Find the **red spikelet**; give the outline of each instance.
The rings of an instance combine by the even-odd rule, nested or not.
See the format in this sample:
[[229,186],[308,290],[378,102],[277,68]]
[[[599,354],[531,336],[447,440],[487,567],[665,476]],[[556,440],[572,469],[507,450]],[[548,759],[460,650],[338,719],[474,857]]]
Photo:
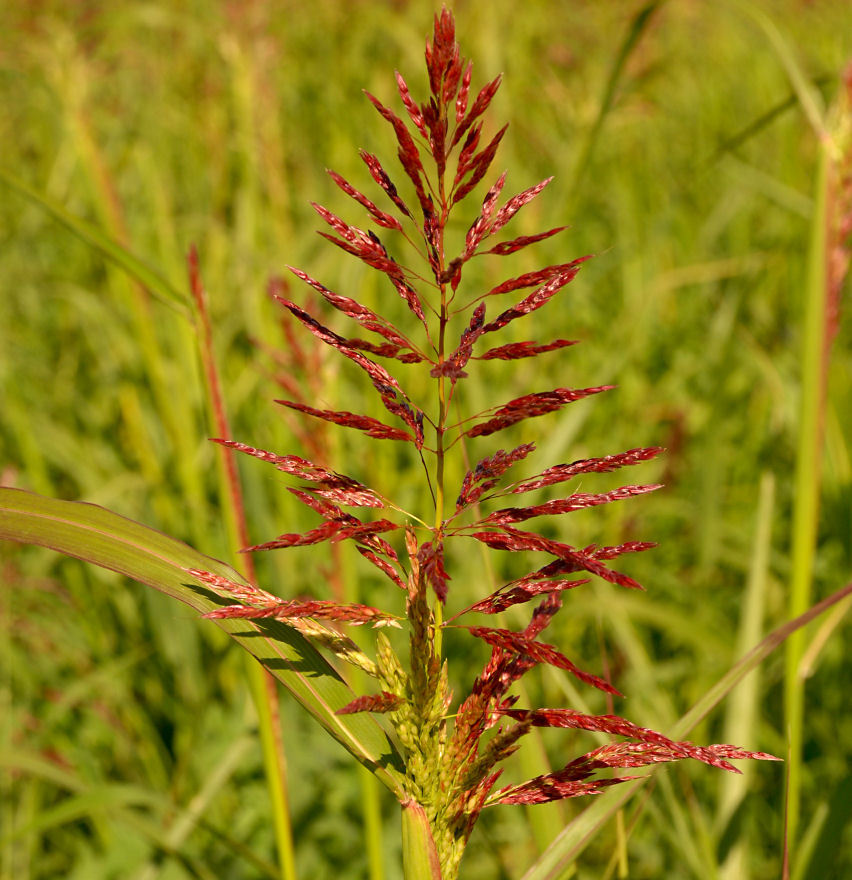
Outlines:
[[[495,793],[493,802],[505,804],[527,804],[540,803],[597,792],[604,786],[621,783],[635,777],[622,776],[614,779],[585,782],[599,770],[613,768],[636,768],[689,758],[735,773],[740,773],[727,759],[779,760],[773,756],[760,752],[751,752],[731,746],[721,745],[701,747],[685,742],[674,742],[650,731],[635,727],[636,734],[643,738],[641,742],[615,743],[607,744],[571,762],[558,772],[537,777],[519,785],[507,787]],[[624,719],[614,719],[614,727],[620,726],[619,722],[629,725]]]
[[416,316],[428,331],[425,316],[419,296],[413,288],[401,277],[392,276],[391,280],[400,296],[405,300],[413,314]]
[[353,244],[366,248],[368,253],[375,251],[375,244],[366,232],[348,224],[324,207],[312,201],[311,205],[320,217],[326,221],[330,227],[347,241]]
[[[463,737],[472,736],[476,730],[482,732],[497,723],[499,717],[492,712],[491,708],[497,706],[508,708],[516,701],[516,697],[503,699],[509,687],[539,662],[527,655],[521,655],[492,645],[492,654],[485,667],[474,683],[470,697],[460,707],[457,725],[462,731],[467,730]],[[525,640],[535,639],[547,626],[561,606],[561,597],[552,593],[538,606],[532,616],[530,623],[520,635]]]
[[402,440],[413,442],[415,438],[406,431],[386,425],[370,417],[345,411],[320,410],[297,402],[285,400],[276,400],[275,402],[298,411],[333,423],[341,426],[354,428],[365,432],[368,436],[378,439]]
[[338,238],[328,233],[320,231],[319,235],[346,252],[360,259],[367,265],[393,278],[400,276],[401,270],[397,263],[387,256],[387,252],[376,234],[371,231],[367,234],[367,240],[361,240],[351,241],[345,238]]
[[585,571],[596,575],[609,582],[633,589],[642,589],[638,583],[627,575],[609,569],[592,556],[563,543],[554,541],[537,534],[518,530],[508,526],[501,526],[499,531],[473,532],[468,535],[493,548],[512,552],[523,551],[539,551],[549,553],[557,557],[558,561],[536,571],[534,577],[545,577],[578,571]]
[[475,154],[478,147],[482,128],[481,124],[477,124],[471,128],[466,138],[459,155],[453,185],[458,185],[471,166],[472,159]]
[[576,261],[557,274],[546,283],[515,306],[506,310],[484,328],[482,332],[493,332],[502,328],[517,318],[528,314],[544,306],[547,302],[576,276],[580,267],[580,262]]
[[578,580],[543,580],[527,582],[513,586],[507,585],[471,606],[461,613],[474,612],[493,614],[501,613],[514,605],[525,603],[540,595],[550,593],[557,593],[580,586],[589,582],[589,578]]
[[494,803],[506,805],[530,805],[550,802],[580,796],[603,793],[607,788],[630,780],[635,777],[622,777],[584,782],[571,779],[561,780],[555,773],[548,776],[537,777],[524,785],[499,790],[494,797]]
[[552,175],[546,179],[513,197],[497,212],[490,233],[495,234],[508,223],[521,208],[533,200],[553,179]]
[[597,548],[594,544],[582,551],[598,560],[608,559],[612,559],[624,553],[643,552],[654,548],[658,545],[654,542],[645,542],[632,541],[617,545]]
[[382,508],[386,506],[384,501],[374,492],[364,487],[339,486],[331,483],[311,487],[311,491],[316,495],[342,506]]
[[252,585],[235,582],[227,578],[204,570],[190,568],[184,570],[189,574],[208,586],[220,593],[225,593],[232,597],[253,605],[266,605],[280,601],[278,597]]
[[375,181],[386,193],[400,211],[407,217],[412,218],[411,213],[405,203],[399,195],[397,189],[385,171],[377,157],[367,151],[361,150],[360,155],[370,171]]
[[464,169],[466,174],[469,170],[470,175],[467,181],[461,184],[455,192],[452,199],[452,204],[458,203],[480,182],[487,172],[493,160],[500,143],[508,127],[506,124],[497,133],[483,150],[471,158],[469,168]]
[[[580,571],[587,570],[586,561],[590,560],[594,563],[601,560],[615,558],[623,553],[640,552],[651,549],[657,546],[654,542],[627,542],[619,546],[598,548],[594,545],[590,545],[575,553],[574,557],[559,558],[512,582],[512,586],[526,586],[537,581]],[[609,575],[617,576],[620,580],[612,580],[630,588],[642,590],[641,585],[624,575],[609,571]]]
[[411,135],[402,120],[386,107],[374,96],[368,92],[364,93],[382,116],[392,125],[399,144],[398,158],[413,185],[425,217],[432,212],[431,204],[424,187],[425,172],[422,163],[419,151]]
[[[333,543],[343,540],[348,539],[370,544],[375,544],[377,534],[396,530],[401,527],[397,524],[385,519],[365,523],[358,521],[353,522],[349,521],[345,525],[330,536]],[[391,547],[385,543],[380,547],[387,555],[387,548]]]
[[498,483],[500,478],[512,465],[525,458],[534,451],[535,447],[534,443],[526,443],[508,452],[500,450],[493,455],[478,462],[474,470],[467,472],[459,495],[456,504],[456,512],[478,501],[484,494]]
[[530,622],[524,630],[522,634],[524,638],[529,639],[537,638],[549,625],[552,619],[562,606],[562,596],[558,594],[550,594],[539,604],[533,613]]
[[[468,232],[463,259],[468,259],[475,253],[478,246],[485,238],[497,233],[525,205],[534,199],[550,182],[553,178],[551,177],[515,196],[495,213],[496,201],[505,181],[505,172],[488,193],[483,204],[483,210]],[[467,162],[472,166],[476,160],[468,158]]]
[[676,744],[658,732],[638,726],[620,716],[612,715],[589,715],[570,709],[543,709],[531,710],[507,708],[497,708],[494,713],[522,722],[527,722],[536,727],[570,728],[621,736],[675,748]]
[[481,298],[507,293],[545,283],[559,276],[572,269],[577,268],[584,262],[592,257],[584,256],[568,263],[549,266],[542,269],[527,273],[517,277],[508,279],[485,293]]
[[337,350],[360,366],[367,373],[374,385],[378,383],[389,386],[401,391],[398,381],[392,376],[384,368],[352,349],[346,344],[346,340],[326,327],[294,303],[276,294],[275,299],[289,311],[312,333],[324,342]]
[[474,356],[474,360],[513,360],[531,357],[547,352],[563,348],[577,344],[577,341],[558,339],[549,343],[539,344],[528,341],[508,344],[491,349],[478,356]]
[[342,521],[349,519],[356,522],[357,520],[344,512],[330,499],[323,497],[316,497],[313,493],[312,487],[298,488],[288,487],[288,491],[304,504],[316,512],[325,519],[338,519]]
[[435,15],[434,20],[433,39],[431,43],[427,40],[425,51],[425,56],[430,88],[435,98],[442,98],[444,79],[454,59],[458,54],[459,48],[455,40],[455,29],[453,15],[444,6],[440,14]]
[[345,341],[346,346],[351,349],[382,357],[393,358],[407,364],[418,363],[425,359],[421,354],[411,351],[407,351],[399,346],[389,343],[378,344],[356,338],[347,337]]
[[439,600],[444,604],[447,595],[449,576],[444,565],[444,546],[442,541],[431,541],[423,544],[418,551],[418,559],[421,569]]
[[281,601],[277,604],[256,608],[240,605],[229,606],[213,610],[202,616],[207,619],[274,619],[282,621],[305,618],[326,619],[353,625],[360,625],[368,623],[375,627],[398,625],[394,616],[372,607],[358,604],[342,604],[327,600],[311,600],[303,602],[295,601]]
[[581,670],[553,646],[545,643],[538,642],[524,634],[502,629],[471,626],[466,627],[473,635],[502,650],[519,655],[539,663],[546,663],[566,670],[583,682],[612,695],[621,696],[620,692],[607,682],[599,677]]
[[522,508],[505,508],[494,512],[481,521],[481,524],[502,525],[520,522],[539,516],[571,512],[647,493],[662,487],[658,484],[652,485],[626,486],[604,493],[576,493],[564,499],[557,499],[538,505]]
[[552,466],[536,476],[520,482],[511,489],[511,493],[522,493],[569,480],[580,474],[612,472],[625,466],[634,465],[654,458],[664,451],[662,447],[648,447],[646,448],[635,448],[619,454],[575,461],[571,463]]
[[289,300],[276,296],[275,298],[296,317],[316,336],[339,351],[366,372],[380,396],[385,407],[393,414],[401,418],[413,431],[417,448],[421,447],[423,442],[422,425],[423,414],[408,405],[405,395],[399,383],[385,368],[346,345],[346,340],[324,326]]
[[484,253],[499,255],[508,255],[530,245],[547,239],[554,236],[568,228],[566,224],[532,235],[520,236],[509,241],[500,243],[487,250]]
[[424,119],[423,113],[411,97],[407,84],[399,71],[395,71],[395,75],[400,96],[405,107],[413,123],[425,140],[429,141],[429,136]]
[[251,552],[280,549],[317,544],[331,539],[343,526],[341,521],[336,520],[325,522],[320,526],[303,533],[289,533],[283,534],[270,541],[244,548],[241,552]]
[[499,87],[503,76],[499,75],[481,89],[476,98],[467,115],[458,125],[451,142],[453,147],[458,143],[478,117],[482,115],[491,102]]
[[230,439],[210,438],[215,442],[272,464],[280,471],[317,484],[318,489],[326,489],[342,493],[350,492],[349,499],[345,503],[352,506],[385,507],[384,502],[371,490],[355,479],[339,473],[294,455],[281,456]]
[[443,362],[437,365],[431,370],[430,375],[434,377],[447,376],[455,380],[465,377],[464,367],[470,359],[474,343],[481,333],[484,324],[485,310],[484,304],[480,304],[474,311],[468,326],[464,331],[457,349]]
[[356,227],[347,224],[331,212],[316,203],[311,204],[317,212],[342,238],[323,232],[318,233],[348,253],[355,256],[371,267],[385,274],[394,281],[402,281],[403,272],[399,265],[391,258],[378,236],[372,230],[365,232]]
[[[330,305],[356,321],[364,328],[380,335],[389,341],[386,347],[374,346],[359,340],[349,339],[343,340],[347,347],[354,349],[361,349],[391,357],[396,357],[403,361],[416,362],[423,359],[423,355],[417,351],[409,340],[395,327],[371,310],[352,299],[333,292],[301,270],[291,267],[287,267],[291,272],[319,292]],[[270,280],[269,291],[271,296],[280,301],[285,291],[282,280],[275,278]]]
[[611,390],[616,386],[608,385],[582,389],[557,388],[552,391],[529,394],[515,399],[500,407],[492,418],[469,429],[465,433],[468,437],[486,436],[511,426],[525,419],[540,416],[556,411],[568,403],[605,391]]
[[472,63],[468,63],[465,69],[460,88],[456,100],[456,124],[460,123],[466,111],[472,74]]
[[497,201],[505,183],[506,173],[505,171],[486,194],[480,214],[468,230],[466,237],[465,249],[461,258],[465,260],[472,256],[478,245],[490,232],[492,228],[492,221],[496,208]]
[[396,218],[378,208],[368,197],[361,193],[340,175],[332,170],[328,169],[327,172],[332,179],[344,192],[362,205],[379,225],[391,229],[402,230],[402,225]]
[[396,710],[404,702],[403,698],[386,691],[377,694],[358,697],[334,713],[338,715],[354,714],[363,712],[384,713]]
[[361,545],[356,545],[356,548],[362,556],[384,573],[392,582],[404,591],[407,591],[407,586],[394,566],[386,560],[381,558],[377,553],[370,549]]

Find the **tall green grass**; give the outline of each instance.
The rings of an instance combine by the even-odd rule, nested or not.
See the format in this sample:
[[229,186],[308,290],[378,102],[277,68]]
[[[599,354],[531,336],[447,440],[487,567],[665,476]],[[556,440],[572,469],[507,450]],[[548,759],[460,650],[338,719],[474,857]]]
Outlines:
[[[790,597],[795,455],[799,435],[807,253],[819,146],[778,53],[760,27],[734,5],[667,3],[469,3],[455,7],[460,37],[483,78],[506,72],[494,116],[512,122],[499,158],[518,190],[560,168],[548,198],[527,207],[529,230],[570,221],[569,238],[542,246],[535,260],[597,252],[573,285],[553,334],[584,340],[568,354],[497,376],[520,387],[615,381],[621,389],[598,404],[552,417],[538,456],[545,463],[658,442],[670,450],[658,473],[668,488],[644,501],[641,529],[624,509],[573,520],[571,542],[614,541],[636,531],[661,543],[630,570],[651,592],[639,602],[601,587],[575,596],[555,638],[594,663],[603,652],[630,698],[629,717],[665,732],[765,632],[786,618]],[[416,70],[433,9],[420,3],[125,3],[102,8],[15,0],[0,9],[0,163],[39,199],[5,186],[0,197],[0,468],[4,482],[58,497],[94,501],[174,535],[220,559],[229,553],[192,323],[156,296],[189,303],[183,256],[196,243],[210,300],[214,345],[233,436],[264,448],[298,452],[295,428],[269,401],[279,395],[272,349],[286,345],[280,315],[264,296],[265,279],[288,263],[303,266],[330,286],[374,301],[376,280],[319,249],[308,199],[336,204],[325,166],[363,183],[354,147],[386,152],[389,144],[360,88],[391,98],[390,70]],[[219,636],[159,598],[71,561],[3,546],[0,878],[280,877],[263,764],[241,661]],[[665,769],[641,813],[629,806],[622,817],[631,877],[778,877],[783,853],[785,769],[760,765],[741,788],[689,767]],[[397,877],[400,860],[395,805],[363,790],[345,755],[283,695],[282,714],[297,876]],[[799,832],[788,843],[797,877],[843,877],[852,870],[849,813],[845,803],[852,725],[845,695],[852,682],[843,644],[849,626],[838,616],[822,649],[810,651],[801,740]],[[852,348],[846,315],[832,349],[826,404],[826,442],[812,567],[814,599],[847,582],[852,565]],[[465,877],[519,877],[553,836],[586,804],[486,813],[465,858]],[[852,40],[846,3],[758,3],[784,37],[797,66],[832,101]],[[782,663],[774,657],[691,737],[787,754]],[[241,469],[249,531],[254,539],[308,526],[274,477],[248,461]],[[260,581],[281,595],[321,594],[329,578],[296,549],[261,560]],[[378,414],[333,359],[320,356],[313,372],[322,406]],[[384,464],[390,481],[414,488],[393,454],[346,438],[334,454],[355,475]],[[599,877],[613,864],[615,822],[581,854],[574,876]],[[543,673],[535,699],[554,705],[581,703],[569,682]],[[110,260],[106,240],[120,241],[152,274],[141,279]],[[364,602],[381,587],[351,559],[343,578]],[[473,596],[482,565],[459,559],[454,587]],[[571,735],[553,733],[541,742],[542,760],[557,762]],[[495,402],[490,387],[470,385],[471,405]]]

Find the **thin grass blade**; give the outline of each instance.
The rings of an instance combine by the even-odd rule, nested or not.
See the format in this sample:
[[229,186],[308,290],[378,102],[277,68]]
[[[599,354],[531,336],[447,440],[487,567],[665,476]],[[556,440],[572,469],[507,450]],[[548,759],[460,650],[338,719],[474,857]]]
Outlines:
[[587,168],[606,119],[614,104],[616,92],[627,62],[653,17],[664,4],[666,0],[652,0],[641,7],[634,16],[614,58],[602,95],[597,115],[587,137],[582,151],[575,167],[572,191],[576,192]]
[[165,278],[100,229],[71,213],[6,170],[0,168],[0,181],[44,210],[81,240],[97,249],[104,256],[141,284],[155,297],[184,316],[188,316],[190,312],[188,298]]

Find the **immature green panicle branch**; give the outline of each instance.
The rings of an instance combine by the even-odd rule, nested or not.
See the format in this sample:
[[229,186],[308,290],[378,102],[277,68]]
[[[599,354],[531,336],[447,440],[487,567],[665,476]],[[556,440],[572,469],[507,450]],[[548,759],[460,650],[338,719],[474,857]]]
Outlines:
[[[292,454],[278,455],[226,439],[221,443],[267,462],[299,482],[292,494],[319,516],[319,524],[303,534],[283,534],[250,550],[266,550],[348,540],[390,582],[389,611],[327,599],[289,601],[194,570],[197,579],[236,602],[207,614],[212,618],[274,619],[296,628],[316,644],[376,679],[376,692],[354,699],[338,713],[381,712],[393,728],[402,752],[407,871],[412,876],[454,878],[476,820],[484,807],[500,804],[534,804],[598,792],[632,777],[610,777],[606,771],[692,758],[736,773],[731,759],[772,757],[726,745],[699,746],[673,740],[614,715],[590,715],[568,708],[519,708],[511,687],[534,666],[548,664],[609,695],[620,695],[610,682],[577,666],[562,650],[540,638],[563,603],[564,593],[596,577],[628,589],[642,589],[631,577],[609,566],[620,556],[652,548],[646,541],[580,548],[517,526],[530,519],[561,514],[627,499],[657,489],[658,485],[628,485],[606,492],[576,492],[525,506],[514,497],[651,460],[663,450],[652,447],[554,465],[532,476],[507,477],[534,449],[534,443],[489,451],[457,486],[447,486],[445,461],[473,442],[613,387],[563,388],[531,392],[457,421],[449,416],[459,384],[484,361],[529,359],[573,345],[570,339],[510,342],[491,336],[548,304],[573,280],[587,256],[510,277],[487,291],[464,285],[468,262],[483,255],[502,258],[563,231],[564,225],[533,235],[495,239],[519,211],[545,188],[550,178],[502,201],[505,171],[489,187],[469,226],[460,252],[447,253],[445,235],[450,218],[488,175],[506,127],[486,138],[483,118],[501,82],[499,77],[472,92],[472,65],[461,57],[451,13],[442,10],[426,48],[429,96],[418,104],[400,73],[395,76],[407,121],[370,94],[369,99],[395,132],[400,163],[415,200],[407,203],[378,158],[363,151],[362,158],[386,203],[383,208],[333,171],[332,180],[367,212],[370,229],[355,227],[320,205],[313,207],[330,229],[319,234],[385,277],[389,296],[401,296],[410,311],[409,326],[399,327],[350,296],[334,292],[299,268],[291,271],[350,321],[345,336],[330,328],[274,287],[273,296],[306,330],[359,367],[389,414],[387,422],[360,414],[314,408],[299,400],[278,402],[309,417],[364,432],[369,438],[408,444],[423,467],[423,488],[435,505],[430,525],[375,490],[326,466]],[[447,545],[473,541],[497,551],[544,553],[550,560],[448,617],[452,597],[446,562]],[[503,763],[533,728],[569,728],[608,734],[613,741],[573,759],[557,771],[494,791]],[[458,703],[452,720],[447,667],[441,656],[441,630],[452,624],[490,646],[490,659]],[[390,640],[378,632],[375,663],[349,640],[320,623],[398,625],[403,607],[410,642],[407,663],[397,656]],[[523,631],[457,622],[471,614],[494,615],[512,606],[537,602]],[[418,263],[413,268],[383,245],[383,229],[398,232]],[[423,401],[407,389],[407,372],[426,371],[435,390]]]

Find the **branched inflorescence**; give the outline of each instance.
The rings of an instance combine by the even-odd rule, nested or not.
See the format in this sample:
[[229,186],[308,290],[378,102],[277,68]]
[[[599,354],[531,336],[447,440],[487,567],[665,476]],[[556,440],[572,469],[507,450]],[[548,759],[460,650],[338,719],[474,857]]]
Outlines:
[[[199,570],[192,574],[237,603],[211,612],[207,617],[276,618],[296,628],[339,658],[378,679],[377,693],[356,698],[340,711],[383,713],[393,726],[405,760],[408,793],[427,813],[445,879],[455,877],[463,850],[481,809],[492,804],[537,803],[600,792],[631,777],[606,775],[606,771],[690,758],[731,771],[730,759],[771,757],[725,745],[702,747],[673,740],[614,715],[589,715],[569,709],[518,709],[510,687],[537,664],[548,664],[609,695],[619,695],[613,684],[582,669],[541,636],[561,607],[565,591],[589,582],[588,574],[629,589],[642,589],[631,577],[610,567],[611,560],[655,546],[645,542],[580,548],[516,527],[527,520],[602,505],[655,490],[658,485],[629,485],[602,493],[579,492],[538,504],[502,507],[482,516],[479,505],[545,489],[588,474],[609,472],[648,461],[663,450],[653,447],[555,465],[533,476],[507,482],[506,474],[534,451],[533,443],[494,452],[466,473],[452,506],[445,502],[444,460],[456,442],[490,435],[613,387],[559,388],[527,394],[452,425],[448,408],[472,361],[527,359],[575,344],[570,340],[506,342],[487,348],[485,338],[548,304],[576,275],[587,256],[513,277],[484,292],[467,292],[464,306],[455,302],[468,261],[485,254],[507,255],[562,232],[564,226],[491,244],[489,240],[548,185],[550,178],[499,204],[507,175],[503,172],[487,192],[458,254],[447,254],[445,233],[451,213],[487,175],[506,127],[484,143],[482,117],[499,87],[499,76],[470,98],[472,65],[461,59],[450,12],[436,16],[433,40],[425,46],[430,98],[418,105],[400,73],[395,76],[409,124],[372,95],[366,96],[395,131],[400,162],[416,197],[416,206],[407,204],[377,156],[362,151],[361,157],[389,203],[387,212],[334,171],[329,174],[336,185],[368,212],[371,224],[402,237],[426,262],[417,272],[394,259],[375,230],[362,230],[315,203],[314,209],[331,230],[320,235],[385,276],[411,313],[411,326],[404,330],[351,297],[334,292],[298,268],[292,273],[373,338],[343,337],[289,299],[281,281],[271,284],[271,294],[307,331],[361,368],[377,393],[392,423],[350,412],[318,409],[296,400],[277,401],[289,409],[379,438],[413,445],[436,509],[432,528],[359,481],[296,455],[277,455],[229,440],[217,441],[267,462],[302,483],[289,491],[321,517],[322,523],[304,534],[283,534],[248,551],[348,541],[403,593],[410,645],[407,670],[384,633],[378,633],[375,662],[341,632],[319,623],[399,625],[398,616],[372,607],[325,600],[289,601]],[[447,541],[468,539],[500,551],[545,553],[551,560],[444,621],[450,578],[444,562]],[[467,631],[490,646],[491,656],[449,724],[451,696],[440,648],[440,630],[469,612],[490,615],[540,599],[523,631],[468,624]],[[558,771],[494,791],[501,764],[531,729],[568,728],[608,734],[619,739],[576,758]],[[426,371],[435,382],[437,401],[431,406],[417,403],[398,378],[376,359]],[[528,290],[532,291],[488,319],[487,307],[499,297]],[[405,560],[383,535],[402,529],[405,535]],[[387,518],[364,520],[345,509],[371,508],[387,512]],[[462,328],[455,347],[450,342],[451,323]]]

